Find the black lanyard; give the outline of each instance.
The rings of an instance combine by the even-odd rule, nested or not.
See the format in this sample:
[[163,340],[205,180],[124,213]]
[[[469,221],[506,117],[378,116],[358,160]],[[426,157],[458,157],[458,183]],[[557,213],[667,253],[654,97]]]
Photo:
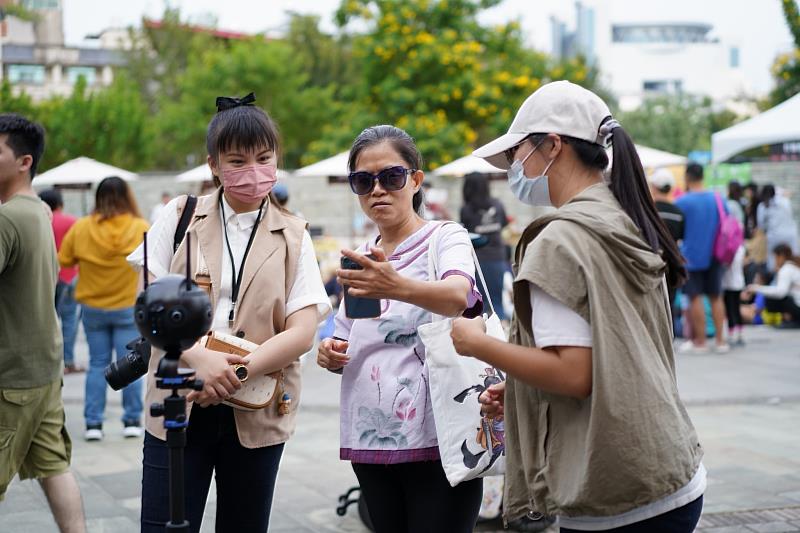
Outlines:
[[235,313],[235,309],[237,301],[246,259],[248,255],[260,222],[263,208],[266,198],[261,203],[256,220],[250,234],[243,256],[239,269],[238,277],[237,276],[233,253],[229,241],[227,229],[227,221],[224,210],[222,195],[220,194],[219,201],[222,218],[226,244],[231,264],[231,276],[232,280],[231,287],[231,308],[229,314],[229,323],[233,324]]

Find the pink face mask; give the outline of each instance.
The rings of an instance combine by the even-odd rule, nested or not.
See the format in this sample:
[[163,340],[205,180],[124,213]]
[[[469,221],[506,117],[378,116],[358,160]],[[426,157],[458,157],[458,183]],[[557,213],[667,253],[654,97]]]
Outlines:
[[224,190],[234,198],[244,203],[255,203],[266,197],[277,182],[277,168],[275,164],[267,164],[265,165],[255,165],[232,169],[222,169],[222,175]]

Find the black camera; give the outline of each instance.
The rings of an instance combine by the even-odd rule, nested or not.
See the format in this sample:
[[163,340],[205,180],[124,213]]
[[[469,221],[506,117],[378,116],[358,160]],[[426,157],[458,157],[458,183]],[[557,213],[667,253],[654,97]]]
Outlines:
[[151,344],[145,339],[141,337],[130,342],[126,347],[129,351],[124,357],[120,358],[116,361],[112,361],[106,368],[104,372],[105,378],[107,382],[113,390],[119,390],[128,385],[147,373],[151,352]]
[[188,276],[185,278],[176,274],[169,274],[150,283],[148,288],[139,295],[135,303],[134,314],[135,321],[141,335],[157,348],[164,350],[168,359],[178,360],[181,351],[190,348],[197,340],[208,332],[212,322],[212,312],[210,300],[206,292],[198,287]]

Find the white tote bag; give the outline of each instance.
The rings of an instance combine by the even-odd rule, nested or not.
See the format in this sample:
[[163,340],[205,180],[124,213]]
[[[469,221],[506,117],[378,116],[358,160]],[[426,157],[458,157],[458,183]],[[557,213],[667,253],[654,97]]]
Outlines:
[[[504,474],[505,468],[505,437],[502,417],[491,419],[480,415],[479,395],[490,385],[505,380],[505,374],[490,365],[475,358],[462,356],[455,351],[450,334],[453,319],[434,315],[433,323],[418,326],[418,333],[426,349],[432,405],[441,461],[449,483],[454,486],[463,481],[479,477]],[[484,315],[488,335],[506,341],[507,338],[487,291],[488,304],[492,314],[488,317]],[[438,269],[436,251],[438,247],[440,226],[431,236],[428,255],[429,280],[436,280]],[[473,248],[472,253],[476,271],[481,282],[486,287],[482,272]]]

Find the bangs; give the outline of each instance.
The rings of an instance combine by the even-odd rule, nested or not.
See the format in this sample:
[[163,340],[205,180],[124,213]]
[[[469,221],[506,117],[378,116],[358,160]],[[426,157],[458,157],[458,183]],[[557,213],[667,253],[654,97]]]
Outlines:
[[251,151],[257,153],[265,149],[274,151],[277,157],[279,142],[277,128],[274,122],[260,108],[253,106],[241,106],[220,112],[214,117],[209,125],[207,139],[207,152],[215,158],[221,153],[227,153],[233,150]]

